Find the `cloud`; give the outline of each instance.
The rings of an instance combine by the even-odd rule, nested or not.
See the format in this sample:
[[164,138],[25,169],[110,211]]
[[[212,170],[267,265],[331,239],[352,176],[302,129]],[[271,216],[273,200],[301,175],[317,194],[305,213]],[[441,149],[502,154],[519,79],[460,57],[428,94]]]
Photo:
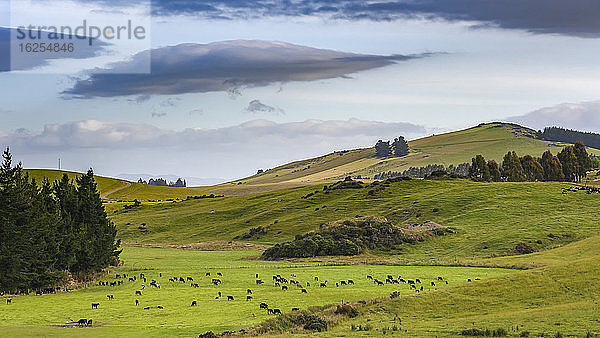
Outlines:
[[591,102],[573,103],[565,103],[550,107],[546,107],[532,112],[523,116],[513,117],[508,119],[509,121],[525,125],[532,128],[539,129],[554,126],[591,132],[600,133],[600,101],[589,101]]
[[153,112],[152,115],[152,117],[163,117],[167,115],[167,113],[165,112]]
[[[73,87],[63,92],[64,95],[82,98],[161,94],[166,95],[223,91],[235,96],[240,93],[240,88],[249,87],[264,86],[274,83],[283,83],[295,81],[310,81],[341,77],[361,71],[381,67],[402,61],[429,56],[431,54],[415,55],[373,55],[357,54],[314,48],[275,41],[245,40],[236,40],[203,44],[195,44],[189,43],[155,49],[136,54],[132,61],[115,64],[111,69],[94,70],[88,78],[77,81]],[[151,74],[115,74],[121,69],[143,61],[147,57],[147,53],[151,53]]]
[[600,3],[596,0],[425,0],[372,1],[354,0],[292,0],[288,1],[270,0],[210,0],[200,2],[196,0],[153,0],[153,14],[163,16],[189,14],[209,19],[220,19],[233,20],[272,17],[301,17],[314,16],[331,19],[388,21],[411,18],[422,18],[432,20],[466,21],[478,26],[493,26],[509,29],[518,29],[536,33],[546,33],[593,37],[600,35],[600,22],[597,18],[600,11]]
[[139,104],[145,103],[146,102],[150,100],[151,96],[152,95],[143,94],[145,95],[140,95],[133,99],[128,99],[129,102],[133,102]]
[[[0,73],[15,70],[29,70],[44,66],[49,65],[51,60],[62,59],[85,59],[94,57],[99,55],[106,50],[108,44],[102,41],[92,38],[93,43],[89,43],[87,38],[66,34],[59,40],[56,38],[53,39],[49,38],[48,33],[43,31],[40,39],[35,39],[35,43],[42,43],[46,44],[60,42],[60,43],[67,42],[73,44],[73,52],[65,52],[25,53],[20,57],[14,57],[11,61],[11,48],[19,48],[19,43],[17,29],[0,27]],[[28,39],[26,40],[21,40],[21,42],[31,42],[32,40]],[[27,34],[32,34],[27,30],[22,31]]]
[[[168,130],[145,124],[120,123],[90,120],[59,124],[48,124],[42,130],[25,133],[0,133],[0,147],[10,146],[17,161],[22,161],[26,167],[52,167],[60,156],[68,169],[83,170],[92,166],[98,173],[112,175],[124,172],[169,172],[187,176],[235,178],[252,174],[259,168],[268,168],[295,160],[324,154],[337,150],[372,146],[379,139],[392,139],[400,135],[412,138],[428,134],[424,127],[407,123],[391,123],[350,119],[346,120],[309,120],[300,122],[278,123],[266,120],[254,120],[237,125],[215,129],[205,129],[191,128],[183,130]],[[110,155],[111,161],[104,160]]]
[[279,107],[275,107],[264,104],[258,100],[251,100],[245,110],[246,112],[253,113],[271,113],[277,115],[284,115],[285,111]]

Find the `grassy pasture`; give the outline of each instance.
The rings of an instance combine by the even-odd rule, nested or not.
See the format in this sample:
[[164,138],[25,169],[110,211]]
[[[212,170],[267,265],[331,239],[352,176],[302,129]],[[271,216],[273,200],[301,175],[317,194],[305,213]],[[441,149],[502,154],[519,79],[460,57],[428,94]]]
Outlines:
[[[111,216],[118,227],[120,236],[125,242],[184,244],[216,240],[231,240],[236,236],[248,233],[249,229],[259,226],[267,227],[267,233],[244,241],[261,244],[271,244],[293,239],[295,235],[317,229],[322,223],[357,216],[385,216],[397,225],[420,223],[432,221],[452,228],[456,233],[446,236],[431,238],[416,245],[405,245],[398,256],[410,260],[445,260],[483,258],[514,253],[516,243],[526,242],[537,250],[557,247],[596,234],[600,221],[593,212],[600,201],[600,195],[575,192],[564,195],[560,192],[568,185],[560,183],[477,183],[459,179],[451,180],[416,180],[394,183],[372,196],[368,195],[368,189],[337,190],[327,194],[320,192],[306,200],[300,197],[317,190],[322,190],[321,186],[294,188],[254,195],[229,197],[144,206],[135,210],[117,213]],[[139,228],[142,224],[149,230],[142,232]]]
[[[395,290],[405,294],[414,294],[406,284],[377,286],[365,278],[367,274],[385,280],[387,273],[407,279],[421,278],[424,286],[424,293],[437,293],[429,282],[442,275],[450,284],[438,283],[439,289],[465,284],[467,278],[490,278],[506,274],[513,270],[488,268],[440,267],[366,265],[320,266],[315,263],[267,262],[242,259],[247,256],[257,255],[258,251],[202,251],[153,248],[126,247],[122,255],[126,265],[110,272],[108,281],[114,281],[117,274],[139,275],[141,271],[148,277],[148,283],[141,296],[135,296],[135,291],[141,289],[142,281],[127,282],[122,286],[93,286],[66,293],[51,295],[13,297],[12,305],[6,305],[4,298],[0,304],[0,330],[3,335],[13,336],[26,335],[93,336],[193,336],[208,330],[220,331],[237,330],[274,316],[259,310],[259,303],[264,302],[285,312],[290,312],[292,307],[304,308],[314,305],[334,304],[347,301],[385,297]],[[274,286],[271,277],[276,274],[311,285],[303,295],[298,288],[290,286],[290,290],[284,291]],[[54,326],[69,320],[77,320],[81,318],[92,318],[99,328],[66,328]],[[201,287],[193,288],[187,283],[172,283],[167,280],[172,276],[192,277]],[[217,287],[209,283],[216,273],[221,271],[223,284]],[[356,285],[336,287],[334,283],[352,278]],[[313,281],[316,275],[321,281],[328,280],[327,287],[321,288]],[[151,279],[156,279],[161,289],[152,288],[148,285]],[[247,288],[252,290],[254,299],[245,301]],[[255,273],[264,281],[263,285],[255,285]],[[97,310],[91,310],[91,302],[101,303]],[[228,295],[234,295],[235,301],[229,301],[224,298]],[[219,290],[223,293],[223,299],[215,299]],[[198,307],[189,306],[194,299],[198,301]],[[107,300],[108,293],[114,295],[114,300]],[[135,298],[140,300],[140,306],[135,307]],[[205,272],[211,272],[212,277],[206,277]],[[147,306],[153,307],[148,310],[143,310]],[[158,304],[165,308],[157,309]]]
[[[48,169],[26,169],[26,171],[30,177],[36,179],[36,181],[41,182],[46,177],[51,183],[55,181],[60,180],[65,172],[69,177],[73,181],[80,176],[84,174],[82,173],[67,171]],[[95,176],[96,181],[98,190],[101,194],[125,186],[126,182],[122,180],[111,178],[99,176]]]

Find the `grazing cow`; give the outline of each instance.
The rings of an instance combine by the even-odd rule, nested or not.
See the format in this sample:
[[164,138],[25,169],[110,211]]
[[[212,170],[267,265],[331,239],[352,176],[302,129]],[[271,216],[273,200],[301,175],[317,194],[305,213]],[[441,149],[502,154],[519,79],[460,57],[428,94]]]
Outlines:
[[438,276],[437,279],[438,281],[442,281],[444,279],[442,277]]
[[318,281],[319,279],[316,275],[314,278],[315,281]]
[[93,323],[92,319],[89,319],[87,322],[86,326],[92,326],[92,321]]
[[144,307],[144,310],[148,310],[151,308],[149,307]]
[[325,287],[328,286],[324,283],[320,283],[320,287]]
[[114,299],[114,295],[107,295],[107,298],[110,300]]
[[217,276],[221,276],[223,275],[219,272],[217,272]]
[[309,287],[310,287],[310,283],[308,282],[306,282],[306,286]]
[[299,308],[292,308],[291,312],[292,311],[299,311]]
[[354,281],[353,280],[349,280],[347,281],[348,285],[354,285]]
[[142,295],[141,290],[140,292],[139,290],[135,292],[135,295],[140,295],[141,296]]
[[257,278],[259,278],[259,274],[257,272],[256,277]]
[[405,282],[407,281],[401,278],[398,280],[403,283],[407,283]]
[[218,293],[218,297],[221,297],[222,295],[220,291]]
[[423,291],[423,286],[421,286],[420,289],[420,291]]
[[88,324],[88,320],[86,319],[81,319],[77,322],[78,326],[82,327],[83,326],[87,326]]
[[267,313],[269,314],[273,314],[273,309],[267,308]]
[[141,287],[142,290],[146,289],[145,288],[145,284],[142,284]]
[[185,279],[184,279],[181,277],[179,277],[179,281],[185,283]]
[[432,280],[431,285],[431,286],[435,286],[435,284]]
[[273,309],[273,314],[282,314],[280,310],[278,309]]
[[92,308],[93,309],[97,309],[100,304],[98,303],[93,303],[91,304]]
[[412,280],[408,280],[407,283],[411,285],[414,285],[415,283],[416,282]]
[[186,279],[188,281],[193,281],[193,278],[188,276]]
[[135,300],[136,306],[139,306],[139,300],[137,299]]
[[420,279],[416,279],[417,284],[418,283],[421,283]]
[[467,279],[467,282],[471,282],[472,280],[471,279]]
[[222,283],[220,279],[213,278],[212,281],[212,282],[214,285],[218,285],[218,284]]
[[256,279],[256,284],[259,285],[264,283],[262,280],[258,279],[257,281]]
[[268,305],[265,303],[260,303],[259,307],[261,308],[259,309],[268,309]]
[[369,275],[368,275],[365,277],[369,280],[373,280],[373,277]]
[[305,289],[301,289],[301,293],[307,293],[307,290]]
[[336,287],[339,287],[339,283],[336,282]]
[[475,278],[476,281],[480,280],[480,278]]
[[121,275],[120,274],[116,274],[116,278],[121,278]]
[[346,281],[340,281],[340,285],[347,285]]
[[197,305],[197,301],[193,300],[195,301],[192,301],[191,305],[192,307]]
[[448,284],[448,281],[445,281],[445,284]]
[[204,275],[206,276],[210,276],[211,274],[212,273],[208,272]]
[[247,294],[252,294],[252,293],[251,289],[247,289],[246,293],[247,291]]
[[6,301],[7,305],[12,303],[12,299],[7,299]]
[[288,287],[284,285],[282,286],[282,290],[285,290],[283,291],[288,290]]
[[248,301],[254,298],[251,296],[247,296],[246,299]]
[[387,275],[387,279],[393,279],[393,276],[391,275]]
[[159,306],[156,307],[159,309],[165,309],[163,307],[159,305]]
[[234,299],[234,297],[229,295],[227,297],[228,302],[229,301],[233,301]]
[[169,278],[169,282],[174,282],[176,281],[172,278]]
[[132,279],[130,276],[129,281],[131,281],[131,282],[135,281],[133,277]]

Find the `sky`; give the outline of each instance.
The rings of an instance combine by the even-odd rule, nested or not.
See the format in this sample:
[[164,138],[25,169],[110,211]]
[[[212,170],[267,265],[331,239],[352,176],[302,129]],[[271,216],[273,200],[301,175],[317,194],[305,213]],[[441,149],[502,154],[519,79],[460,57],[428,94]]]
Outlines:
[[[370,146],[380,139],[392,139],[401,135],[411,139],[491,121],[510,120],[540,129],[550,123],[599,132],[600,44],[600,3],[594,0],[432,0],[364,1],[342,0],[259,1],[233,0],[194,1],[186,0],[123,1],[0,0],[0,98],[0,146],[9,147],[25,167],[55,167],[60,157],[64,168],[81,171],[92,166],[97,173],[109,176],[128,174],[174,175],[225,180],[239,178],[293,160],[321,155],[334,150]],[[18,26],[77,26],[84,22],[102,29],[129,21],[144,28],[144,39],[111,39],[101,36],[89,41],[76,39],[73,53],[20,53],[18,43],[47,41],[16,41]]]

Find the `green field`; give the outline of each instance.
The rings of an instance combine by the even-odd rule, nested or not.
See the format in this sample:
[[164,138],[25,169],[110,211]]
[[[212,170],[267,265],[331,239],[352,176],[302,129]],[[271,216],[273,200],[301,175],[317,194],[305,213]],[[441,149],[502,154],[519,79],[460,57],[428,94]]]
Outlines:
[[[217,332],[228,330],[237,330],[273,317],[259,308],[259,303],[264,302],[286,313],[294,307],[303,308],[314,305],[323,305],[389,296],[394,290],[406,294],[414,294],[406,284],[378,286],[365,278],[367,274],[383,280],[390,274],[408,279],[420,278],[425,286],[423,294],[439,289],[465,284],[468,278],[489,278],[503,275],[512,271],[504,269],[421,266],[356,265],[338,266],[323,266],[316,263],[264,262],[243,258],[257,255],[257,251],[204,251],[126,247],[122,255],[125,265],[107,274],[113,282],[116,274],[138,275],[136,282],[127,281],[121,286],[94,286],[65,293],[37,296],[13,297],[12,304],[0,303],[0,329],[3,335],[39,334],[44,335],[62,335],[123,336],[133,335],[168,336],[174,335],[193,336],[211,329]],[[274,286],[271,277],[276,274],[300,281],[308,292],[303,295],[298,288],[292,286],[286,291]],[[91,318],[100,326],[95,328],[69,328],[57,327],[67,321],[75,321],[81,318]],[[201,287],[193,288],[190,283],[168,282],[172,276],[191,277]],[[135,291],[141,289],[140,272],[144,273],[148,280],[141,296],[136,296]],[[429,282],[442,275],[450,284],[440,283],[438,287],[431,287]],[[221,271],[222,286],[211,285],[211,278]],[[335,283],[347,279],[355,280],[355,285],[336,287]],[[327,280],[327,287],[321,287],[313,281],[315,276],[319,276],[320,282]],[[150,279],[156,279],[161,289],[149,287]],[[257,272],[266,283],[257,286],[255,282]],[[246,291],[249,287],[252,291],[253,300],[246,301]],[[93,302],[101,303],[97,310],[90,309]],[[225,300],[227,295],[234,295],[234,301]],[[197,307],[190,307],[192,300],[199,302]],[[215,299],[218,291],[222,292],[223,298]],[[140,299],[140,306],[135,307],[135,299]],[[114,300],[107,300],[109,294],[114,295]],[[212,277],[205,277],[206,272],[211,272]],[[165,309],[157,309],[158,304]],[[144,310],[148,305],[152,309]]]

